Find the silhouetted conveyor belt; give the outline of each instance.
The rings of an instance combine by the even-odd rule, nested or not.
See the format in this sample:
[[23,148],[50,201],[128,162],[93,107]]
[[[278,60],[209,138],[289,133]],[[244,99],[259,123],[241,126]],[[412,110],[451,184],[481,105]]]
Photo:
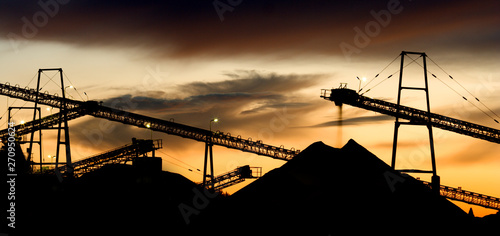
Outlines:
[[[73,168],[74,174],[77,178],[82,175],[93,170],[100,168],[106,164],[117,163],[125,163],[132,160],[132,158],[139,156],[158,149],[162,148],[162,144],[161,140],[134,140],[133,143],[96,155],[75,162],[70,166],[65,165],[58,167],[59,173],[63,174],[67,172],[69,168]],[[48,173],[54,173],[54,169],[45,172]]]
[[[442,185],[440,187],[440,195],[452,200],[460,201],[492,209],[500,210],[500,198],[493,197],[469,191],[463,190],[460,188],[455,188]],[[432,188],[430,182],[422,181],[424,184],[430,188]]]
[[[65,99],[57,96],[44,93],[38,93],[38,100],[36,96],[37,92],[33,89],[27,89],[0,83],[0,95],[5,95],[11,97],[33,102],[37,101],[40,104],[61,108],[65,105],[68,112],[79,107],[83,114],[79,113],[78,115],[90,115],[97,117],[119,122],[130,125],[134,125],[141,128],[146,128],[165,133],[204,142],[210,142],[217,145],[270,157],[282,160],[289,160],[298,154],[300,150],[289,149],[265,144],[260,141],[254,141],[250,139],[243,139],[239,136],[235,137],[221,132],[213,132],[203,129],[138,114],[126,111],[100,105],[94,101],[83,102],[70,99]],[[58,118],[54,118],[59,122]]]
[[261,167],[251,167],[247,165],[239,167],[234,170],[217,176],[212,179],[207,180],[206,185],[207,188],[212,188],[217,191],[218,190],[229,187],[236,184],[244,181],[244,180],[249,178],[254,179],[261,177]]
[[321,97],[327,100],[333,101],[337,105],[346,104],[365,109],[400,118],[407,120],[412,124],[429,125],[446,130],[496,143],[500,143],[500,130],[448,117],[405,106],[400,105],[376,99],[369,98],[358,94],[356,91],[345,88],[339,88],[337,89],[323,89],[322,92]]
[[[23,124],[19,124],[14,126],[15,133],[17,136],[21,136],[39,130],[52,128],[60,123],[61,115],[60,113],[56,113],[33,121],[27,122]],[[86,114],[83,107],[75,107],[67,111],[67,119],[70,120],[78,118]],[[4,140],[9,134],[9,129],[0,130],[0,139]]]

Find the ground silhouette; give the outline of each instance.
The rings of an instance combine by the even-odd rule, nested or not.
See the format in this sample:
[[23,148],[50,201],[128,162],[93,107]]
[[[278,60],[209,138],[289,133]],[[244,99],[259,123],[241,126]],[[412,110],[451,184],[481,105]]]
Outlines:
[[141,171],[130,165],[112,164],[74,179],[64,179],[61,183],[56,176],[42,175],[21,175],[18,180],[17,219],[16,230],[11,235],[151,235],[160,232],[164,234],[183,235],[187,228],[177,206],[182,203],[190,203],[193,196],[193,189],[198,189],[202,191],[200,187],[181,175],[164,171],[156,172]]
[[374,155],[351,139],[343,148],[337,149],[318,142],[314,143],[281,167],[273,170],[234,194],[220,206],[214,206],[198,219],[199,229],[221,224],[229,227],[221,235],[228,235],[236,232],[240,235],[331,235],[340,234],[389,233],[399,234],[403,232],[426,233],[435,232],[477,232],[480,228],[493,225],[480,222],[443,197],[437,195],[419,181],[407,175],[400,174]]
[[[497,230],[500,223],[500,214],[478,218],[471,216],[444,198],[435,194],[428,188],[412,177],[395,172],[385,163],[351,139],[343,148],[337,149],[318,142],[312,144],[293,159],[266,174],[229,197],[208,193],[193,182],[178,174],[129,165],[113,164],[83,175],[79,178],[61,180],[52,175],[19,174],[16,184],[16,231],[9,231],[10,235],[198,235],[203,234],[216,235],[323,235],[381,233],[385,234],[458,232],[463,233]],[[5,147],[0,153],[6,159]]]

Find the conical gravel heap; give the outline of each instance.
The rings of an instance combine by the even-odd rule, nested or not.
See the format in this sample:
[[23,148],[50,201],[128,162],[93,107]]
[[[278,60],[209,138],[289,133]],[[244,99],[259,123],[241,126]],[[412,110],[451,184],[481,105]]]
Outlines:
[[201,217],[197,223],[201,226],[217,225],[221,223],[233,230],[224,230],[224,232],[236,232],[240,234],[251,235],[287,234],[294,235],[299,232],[307,232],[307,235],[333,235],[340,232],[358,233],[373,232],[423,232],[434,232],[441,229],[448,230],[471,223],[471,218],[461,209],[443,197],[435,195],[431,190],[412,177],[393,171],[391,167],[351,139],[343,148],[339,149],[328,146],[321,142],[314,143],[281,167],[273,170],[231,196],[226,204],[211,209]]

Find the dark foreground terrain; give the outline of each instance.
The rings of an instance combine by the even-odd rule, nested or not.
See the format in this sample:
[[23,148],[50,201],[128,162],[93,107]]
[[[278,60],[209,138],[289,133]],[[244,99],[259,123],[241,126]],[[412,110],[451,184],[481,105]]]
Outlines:
[[[500,223],[500,214],[479,218],[470,216],[445,198],[436,195],[428,188],[412,177],[395,172],[386,164],[357,143],[351,140],[341,149],[332,148],[320,142],[314,143],[292,160],[265,175],[229,197],[206,192],[184,177],[175,173],[139,169],[129,165],[109,165],[76,179],[64,179],[61,183],[55,176],[19,175],[16,184],[16,229],[9,235],[326,235],[380,233],[390,234],[421,233],[482,233],[498,234]],[[0,233],[6,232],[5,222]]]

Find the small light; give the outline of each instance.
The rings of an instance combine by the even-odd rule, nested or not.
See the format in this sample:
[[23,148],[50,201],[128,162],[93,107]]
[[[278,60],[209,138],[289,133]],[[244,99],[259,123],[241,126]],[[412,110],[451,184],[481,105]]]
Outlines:
[[218,118],[214,118],[213,120],[214,122],[218,122]]
[[23,124],[25,124],[25,122],[26,121],[22,120],[20,122],[21,126]]
[[149,128],[152,126],[148,123],[147,125],[146,123],[146,127]]

